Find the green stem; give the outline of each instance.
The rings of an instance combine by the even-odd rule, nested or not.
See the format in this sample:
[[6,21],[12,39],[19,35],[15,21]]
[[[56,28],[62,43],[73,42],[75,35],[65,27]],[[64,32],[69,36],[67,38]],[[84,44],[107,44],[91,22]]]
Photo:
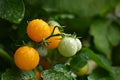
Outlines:
[[5,60],[11,63],[12,66],[14,64],[13,59],[9,54],[8,56],[8,53],[2,49],[0,47],[0,56],[4,58],[5,59],[7,59]]
[[53,35],[54,33],[56,27],[57,29],[57,27],[56,25],[53,29],[52,33],[50,34]]
[[60,36],[62,34],[53,34],[49,36],[46,38],[46,40],[52,37],[56,36]]
[[49,44],[45,41],[52,37],[56,36],[60,36],[62,34],[54,34],[55,28],[57,28],[57,27],[56,25],[53,29],[52,33],[51,34],[51,35],[46,38],[43,39],[42,42],[39,43],[43,43],[41,44],[46,45]]
[[47,37],[46,40],[54,36],[60,36],[60,34],[54,34],[55,28],[57,28],[57,27],[56,25],[53,29],[53,30],[50,36]]

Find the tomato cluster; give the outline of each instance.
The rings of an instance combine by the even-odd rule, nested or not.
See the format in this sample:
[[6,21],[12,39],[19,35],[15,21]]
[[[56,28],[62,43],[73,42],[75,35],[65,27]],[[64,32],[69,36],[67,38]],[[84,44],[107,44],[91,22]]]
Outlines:
[[46,62],[48,65],[49,63],[45,61],[45,60],[41,58],[41,61],[40,58],[41,57],[47,56],[47,49],[57,49],[60,54],[65,57],[70,57],[74,55],[80,50],[81,50],[82,46],[82,44],[80,40],[76,37],[76,35],[67,34],[61,31],[59,28],[62,28],[59,23],[58,23],[55,21],[49,21],[48,23],[44,21],[41,19],[36,19],[31,21],[30,21],[27,26],[26,31],[29,38],[34,42],[38,44],[37,47],[38,48],[32,48],[35,46],[29,47],[31,46],[22,46],[17,49],[14,55],[14,61],[16,65],[19,69],[26,70],[33,70],[39,63],[43,65],[44,67],[43,63],[44,64],[43,62]]

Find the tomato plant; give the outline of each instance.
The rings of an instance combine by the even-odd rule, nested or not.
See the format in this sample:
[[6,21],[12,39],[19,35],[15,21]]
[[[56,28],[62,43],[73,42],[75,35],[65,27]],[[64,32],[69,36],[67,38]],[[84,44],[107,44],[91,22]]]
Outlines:
[[16,0],[0,0],[0,58],[0,80],[119,80],[120,78],[120,38],[119,33],[120,35],[120,1],[118,0],[73,0]]

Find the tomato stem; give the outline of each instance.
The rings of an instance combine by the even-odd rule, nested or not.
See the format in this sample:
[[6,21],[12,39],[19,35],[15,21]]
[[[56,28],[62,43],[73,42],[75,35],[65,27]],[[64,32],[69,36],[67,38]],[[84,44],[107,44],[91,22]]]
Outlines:
[[7,52],[0,48],[0,56],[7,60],[8,62],[9,60],[12,66],[14,63],[13,59]]
[[56,25],[53,29],[52,33],[51,34],[51,35],[46,38],[43,38],[42,42],[39,42],[46,46],[47,44],[48,46],[48,44],[47,40],[52,37],[57,36],[62,36],[62,34],[54,34],[55,28],[59,27],[57,26]]
[[53,29],[53,30],[50,36],[49,36],[44,40],[46,40],[54,36],[60,36],[62,34],[54,34],[55,29],[59,26],[55,26]]
[[53,29],[52,33],[50,34],[53,35],[54,33],[56,27],[57,29],[57,27],[56,25]]
[[56,36],[60,36],[62,34],[52,34],[54,35],[50,35],[50,36],[46,38],[46,40],[52,37]]

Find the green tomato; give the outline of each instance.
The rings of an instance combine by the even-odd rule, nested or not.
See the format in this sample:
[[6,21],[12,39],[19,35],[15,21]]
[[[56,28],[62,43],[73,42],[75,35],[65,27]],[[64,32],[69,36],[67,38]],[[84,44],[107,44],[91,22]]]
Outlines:
[[77,44],[75,38],[69,37],[64,37],[60,42],[58,46],[58,50],[60,54],[66,57],[70,57],[76,54],[77,52]]
[[81,42],[78,38],[74,39],[76,40],[77,46],[77,51],[79,51],[82,47],[82,43]]
[[47,56],[47,48],[43,46],[41,46],[37,48],[37,52],[38,51],[40,56],[45,57],[43,56]]
[[82,76],[86,74],[87,74],[87,73],[89,69],[89,67],[88,62],[86,65],[79,69],[79,71],[77,73],[78,76]]

